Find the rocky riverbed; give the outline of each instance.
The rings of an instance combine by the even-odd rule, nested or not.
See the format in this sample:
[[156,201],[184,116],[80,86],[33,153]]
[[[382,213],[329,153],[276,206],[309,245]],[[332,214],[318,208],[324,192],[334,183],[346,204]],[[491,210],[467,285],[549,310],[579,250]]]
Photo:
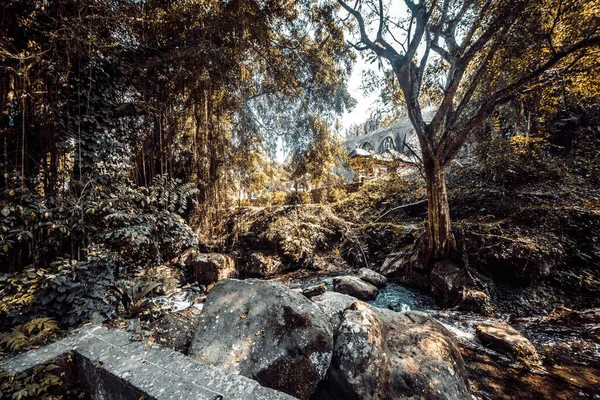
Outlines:
[[[444,324],[457,338],[466,366],[472,392],[481,399],[600,399],[600,310],[584,313],[575,313],[568,310],[557,310],[555,316],[538,316],[518,317],[509,313],[496,313],[493,318],[485,317],[475,313],[442,309],[436,306],[434,299],[421,292],[392,283],[385,288],[371,304],[384,308],[391,308],[397,311],[414,310],[421,310],[432,316]],[[490,321],[505,321],[522,333],[531,341],[541,358],[540,364],[531,366],[488,348],[481,343],[476,334],[476,326],[481,323]]]
[[[379,309],[401,312],[410,311],[420,311],[438,320],[454,337],[465,363],[466,375],[471,393],[478,399],[539,399],[543,398],[564,399],[598,399],[600,383],[600,311],[577,312],[566,309],[558,309],[553,314],[541,315],[516,316],[508,312],[498,312],[489,317],[474,313],[439,307],[433,297],[420,291],[394,283],[388,283],[385,287],[379,288],[377,297],[366,302]],[[484,323],[506,323],[529,339],[535,350],[537,359],[533,361],[524,357],[495,349],[483,344],[477,333],[477,326]],[[296,292],[323,283],[328,292],[333,292],[335,276],[315,275],[301,279],[282,277],[277,279]],[[183,344],[183,351],[187,350],[192,333],[188,331],[196,329],[196,323],[202,314],[197,310],[203,306],[189,302],[189,308],[178,313],[187,315],[179,321],[177,329],[178,335],[187,330],[187,344]],[[180,297],[177,307],[185,309],[185,301]],[[221,310],[212,317],[218,318]],[[253,329],[260,331],[257,324]],[[306,392],[300,397],[307,398]]]
[[[433,298],[419,291],[390,283],[371,304],[384,308],[391,308],[397,311],[414,310],[421,310],[432,316],[444,324],[457,338],[466,365],[472,392],[481,399],[600,399],[600,310],[584,313],[571,312],[567,310],[557,310],[555,316],[538,316],[518,317],[509,313],[497,313],[492,317],[484,317],[478,314],[461,311],[447,310],[437,307]],[[507,322],[527,337],[535,347],[541,358],[540,365],[527,365],[508,356],[488,348],[481,343],[476,334],[476,326],[482,322],[499,321]]]

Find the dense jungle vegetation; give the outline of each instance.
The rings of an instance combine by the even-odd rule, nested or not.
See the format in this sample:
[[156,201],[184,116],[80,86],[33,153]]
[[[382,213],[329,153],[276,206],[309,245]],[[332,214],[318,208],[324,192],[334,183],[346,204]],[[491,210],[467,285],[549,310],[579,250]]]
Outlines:
[[[86,290],[78,284],[82,274],[95,281],[126,276],[134,268],[146,269],[174,258],[187,248],[199,246],[198,233],[211,234],[211,227],[220,221],[238,185],[263,185],[272,173],[266,156],[280,136],[298,148],[328,133],[323,121],[343,111],[353,102],[344,85],[354,56],[345,49],[342,26],[338,23],[332,6],[282,2],[142,2],[12,1],[2,9],[2,178],[2,272],[19,273],[25,270],[37,276],[19,291],[19,305],[29,304],[57,271],[65,290],[50,290],[53,301],[44,301],[62,314],[61,319],[71,324],[85,320],[107,299],[104,294]],[[3,313],[14,308],[5,304]],[[75,308],[73,301],[85,303]]]
[[[197,282],[190,254],[221,253],[233,258],[237,278],[273,279],[289,283],[371,267],[396,282],[433,294],[444,307],[456,307],[490,316],[495,311],[526,315],[600,307],[600,2],[579,0],[408,0],[402,1],[240,0],[4,0],[0,8],[0,333],[0,357],[34,347],[88,321],[127,327],[135,319],[146,337],[150,325],[171,312],[153,298],[186,291],[200,297],[210,290],[209,282]],[[347,178],[378,163],[377,159],[352,160],[341,143],[347,138],[390,127],[404,118],[411,122],[419,148],[407,148],[408,157],[386,164],[386,175],[365,183]],[[364,123],[344,129],[344,121],[361,95],[349,92],[348,85],[355,64],[378,66],[363,77],[363,88],[380,96]],[[43,393],[59,381],[45,380]]]

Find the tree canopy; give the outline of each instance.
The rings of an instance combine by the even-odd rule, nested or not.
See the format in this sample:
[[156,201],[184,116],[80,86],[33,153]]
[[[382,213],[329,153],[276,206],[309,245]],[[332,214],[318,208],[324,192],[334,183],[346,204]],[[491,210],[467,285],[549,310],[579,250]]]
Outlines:
[[[506,103],[518,93],[555,78],[557,73],[565,75],[583,62],[593,62],[600,43],[598,1],[556,1],[532,2],[521,0],[502,1],[405,0],[403,9],[390,1],[359,0],[352,3],[342,0],[337,1],[349,15],[347,27],[355,32],[356,39],[353,45],[356,50],[369,52],[374,56],[387,61],[396,78],[403,95],[408,115],[419,139],[428,187],[428,225],[423,255],[425,263],[448,258],[455,249],[445,183],[445,169],[479,125],[483,123],[499,105]],[[426,120],[423,111],[425,98],[437,100],[436,110],[432,120]]]
[[[0,29],[0,81],[2,148],[0,157],[3,217],[2,258],[15,269],[34,263],[47,264],[65,253],[82,260],[88,247],[119,236],[102,231],[123,227],[127,245],[154,243],[152,222],[129,215],[132,200],[144,208],[154,204],[163,210],[181,215],[201,232],[209,232],[224,205],[228,204],[240,178],[239,171],[257,169],[265,152],[272,154],[280,142],[292,150],[306,149],[316,134],[311,124],[316,118],[331,124],[336,116],[354,104],[345,85],[354,57],[348,49],[334,6],[314,1],[134,1],[18,0],[4,4]],[[249,174],[241,183],[256,187],[258,174]],[[54,251],[46,243],[55,243],[62,250]],[[121,257],[130,250],[114,248]],[[166,197],[148,195],[156,190]]]

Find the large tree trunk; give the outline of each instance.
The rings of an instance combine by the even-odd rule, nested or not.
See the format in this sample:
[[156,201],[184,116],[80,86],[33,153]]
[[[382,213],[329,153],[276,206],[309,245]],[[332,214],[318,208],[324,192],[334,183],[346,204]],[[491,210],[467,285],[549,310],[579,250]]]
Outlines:
[[424,259],[425,265],[430,266],[436,261],[449,259],[455,247],[455,240],[451,230],[451,223],[445,176],[445,167],[441,166],[436,162],[429,162],[424,165],[427,186],[428,208],[428,214],[427,229],[425,238]]

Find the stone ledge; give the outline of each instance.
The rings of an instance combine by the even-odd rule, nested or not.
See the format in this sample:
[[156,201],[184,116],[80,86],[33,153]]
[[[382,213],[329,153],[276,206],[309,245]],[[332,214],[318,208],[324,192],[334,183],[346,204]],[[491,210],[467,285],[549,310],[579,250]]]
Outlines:
[[75,367],[88,387],[93,399],[114,400],[137,399],[143,396],[147,399],[242,400],[293,400],[291,396],[259,385],[256,381],[242,376],[227,373],[217,368],[203,364],[176,351],[156,345],[148,346],[144,342],[134,341],[132,335],[122,330],[111,330],[103,327],[90,325],[77,330],[67,337],[55,343],[19,355],[12,358],[0,360],[0,369],[12,374],[28,371],[38,365],[66,355],[70,353],[74,355]]

